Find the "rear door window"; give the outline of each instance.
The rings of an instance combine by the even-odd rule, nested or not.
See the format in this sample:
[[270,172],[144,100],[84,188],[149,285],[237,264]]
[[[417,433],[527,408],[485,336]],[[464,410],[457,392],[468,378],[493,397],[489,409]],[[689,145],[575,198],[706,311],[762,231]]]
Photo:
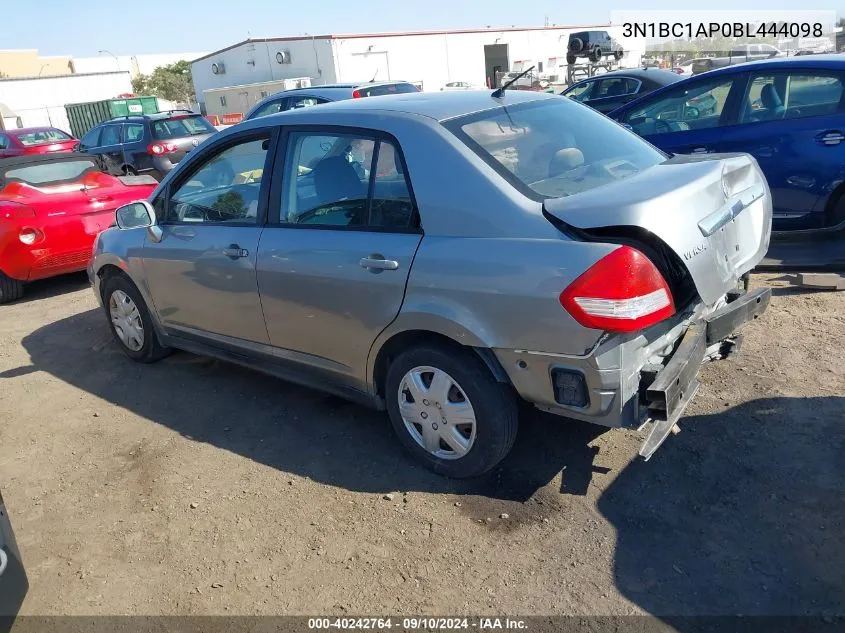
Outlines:
[[95,127],[83,136],[80,142],[80,148],[85,149],[95,148],[99,146],[99,141],[102,130],[102,127]]
[[144,128],[143,124],[137,123],[128,123],[124,125],[124,142],[129,143],[136,142],[142,139],[144,134]]
[[289,138],[282,203],[282,222],[286,224],[341,228],[377,228],[400,229],[411,228],[414,215],[414,205],[402,158],[394,143],[385,139],[349,134],[327,135],[304,133],[292,133]]
[[746,123],[793,118],[802,118],[835,114],[839,111],[843,98],[843,76],[838,73],[821,71],[817,72],[800,71],[795,73],[759,74],[753,75],[743,107],[740,122]]
[[638,80],[626,77],[613,77],[599,80],[597,87],[590,99],[595,99],[622,96],[635,93],[639,87],[640,83]]

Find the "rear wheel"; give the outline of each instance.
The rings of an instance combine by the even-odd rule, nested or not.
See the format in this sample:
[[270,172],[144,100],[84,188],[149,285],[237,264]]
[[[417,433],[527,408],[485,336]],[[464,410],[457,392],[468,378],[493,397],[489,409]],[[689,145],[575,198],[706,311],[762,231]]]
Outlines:
[[9,277],[0,271],[0,304],[11,302],[20,299],[23,295],[23,281]]
[[116,275],[106,280],[103,294],[105,309],[113,336],[127,356],[138,362],[149,363],[156,361],[170,354],[170,349],[161,345],[155,332],[150,314],[138,290],[130,280],[122,275]]
[[480,475],[495,467],[507,454],[514,442],[518,426],[516,400],[508,386],[497,382],[483,363],[471,351],[459,351],[432,345],[423,345],[409,350],[398,356],[390,366],[385,385],[387,405],[392,425],[400,441],[408,451],[433,471],[450,477],[465,478]]
[[623,51],[619,50],[614,52],[614,56],[617,61],[621,60],[623,56]]
[[137,175],[137,171],[135,169],[130,166],[127,165],[123,167],[123,175],[128,176],[133,176]]
[[597,46],[590,51],[589,59],[594,62],[598,62],[601,61],[602,55],[601,47]]

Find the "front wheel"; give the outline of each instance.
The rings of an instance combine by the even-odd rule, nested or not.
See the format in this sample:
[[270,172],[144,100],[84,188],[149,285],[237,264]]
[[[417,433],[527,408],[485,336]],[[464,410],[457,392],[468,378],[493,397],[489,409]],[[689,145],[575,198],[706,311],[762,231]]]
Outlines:
[[600,62],[602,57],[602,52],[600,47],[597,46],[590,52],[589,59],[594,62]]
[[437,346],[426,346],[411,348],[396,358],[390,366],[385,384],[387,405],[392,425],[400,441],[407,450],[434,472],[456,478],[466,478],[480,475],[492,469],[507,455],[515,440],[518,426],[516,399],[508,386],[497,382],[483,362],[470,351],[455,351]]
[[148,363],[154,362],[169,354],[170,349],[161,345],[155,332],[150,314],[146,305],[138,290],[128,278],[120,275],[107,279],[103,293],[105,309],[113,336],[125,354],[137,362]]
[[622,59],[623,55],[623,51],[615,51],[614,54],[615,60],[618,61]]
[[566,59],[567,63],[570,65],[576,64],[577,60],[577,56],[572,54],[567,54]]

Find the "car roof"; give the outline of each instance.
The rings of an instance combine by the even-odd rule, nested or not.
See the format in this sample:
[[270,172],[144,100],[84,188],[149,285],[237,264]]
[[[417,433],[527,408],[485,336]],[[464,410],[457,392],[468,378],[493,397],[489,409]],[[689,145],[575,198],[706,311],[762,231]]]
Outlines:
[[628,76],[642,80],[646,79],[651,80],[662,85],[666,85],[680,81],[683,77],[671,71],[654,68],[630,68],[611,71],[580,80],[578,82],[600,79],[608,77],[621,76]]
[[841,70],[845,69],[845,55],[839,54],[819,54],[821,55],[785,57],[777,57],[760,60],[745,62],[703,73],[693,76],[696,77],[706,74],[710,76],[743,72],[751,68],[757,70],[770,68],[785,70],[792,66],[798,66],[811,69],[832,69]]
[[275,117],[284,117],[285,122],[310,111],[317,111],[330,118],[333,113],[346,112],[373,112],[418,115],[441,121],[503,106],[545,99],[558,99],[557,95],[551,93],[517,90],[507,90],[502,98],[494,98],[490,89],[476,91],[448,91],[407,93],[329,102],[316,108],[310,108],[291,110],[251,120],[249,122],[264,121],[270,122]]

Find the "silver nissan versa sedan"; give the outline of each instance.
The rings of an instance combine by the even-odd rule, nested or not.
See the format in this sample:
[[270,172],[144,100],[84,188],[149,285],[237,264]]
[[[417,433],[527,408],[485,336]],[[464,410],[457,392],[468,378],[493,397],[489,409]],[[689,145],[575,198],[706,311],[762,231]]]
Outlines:
[[509,91],[422,93],[337,102],[247,121],[211,138],[163,180],[150,199],[118,208],[115,227],[99,234],[88,273],[116,340],[130,358],[151,363],[177,348],[221,358],[387,410],[402,445],[434,471],[453,477],[477,476],[501,462],[515,441],[519,398],[548,412],[609,427],[637,428],[652,422],[640,454],[648,459],[673,428],[699,387],[697,376],[702,361],[723,358],[738,348],[737,328],[766,310],[769,290],[742,291],[743,276],[766,254],[770,235],[771,197],[757,164],[749,155],[667,156],[611,120],[570,99],[544,93]]

